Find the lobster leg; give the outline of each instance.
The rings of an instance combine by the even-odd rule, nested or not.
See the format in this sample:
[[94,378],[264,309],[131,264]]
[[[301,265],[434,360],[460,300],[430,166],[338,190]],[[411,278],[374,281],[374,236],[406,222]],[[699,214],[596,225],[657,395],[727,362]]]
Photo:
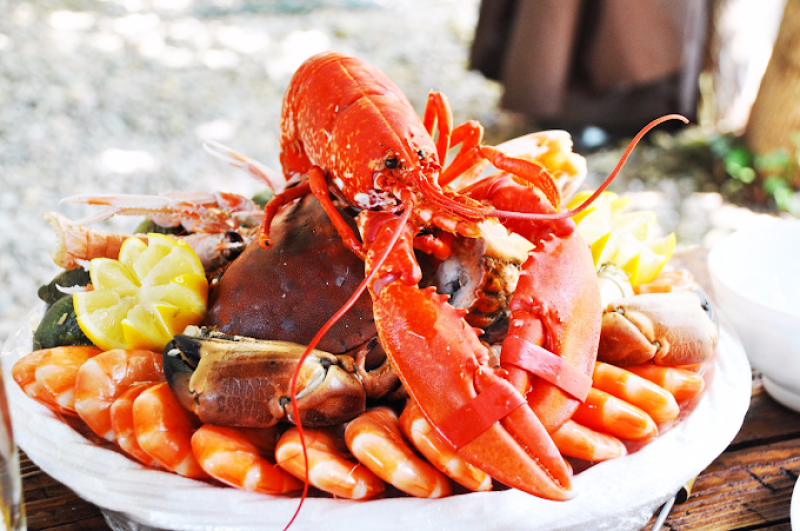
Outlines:
[[434,125],[438,126],[439,134],[436,144],[438,158],[443,164],[446,159],[447,153],[449,149],[453,127],[453,121],[451,109],[448,101],[445,95],[440,92],[430,92],[424,114],[423,123],[426,130],[433,137]]
[[269,231],[272,220],[283,206],[310,193],[314,195],[320,203],[342,239],[345,245],[360,258],[364,259],[364,252],[360,242],[349,225],[344,220],[331,200],[326,176],[323,170],[317,166],[312,166],[307,172],[307,180],[278,194],[265,205],[265,214],[259,238],[259,244],[265,248],[270,246]]
[[[510,304],[509,330],[501,353],[501,364],[509,373],[509,379],[521,392],[526,393],[528,403],[551,434],[569,419],[588,392],[598,348],[601,312],[599,289],[589,248],[576,231],[572,220],[561,220],[551,223],[533,223],[523,220],[508,220],[504,223],[536,246],[523,266],[515,294]],[[466,191],[473,197],[486,200],[498,208],[534,212],[552,209],[534,188],[520,183],[505,174],[481,181]]]
[[482,162],[487,161],[497,168],[514,175],[530,183],[542,191],[547,199],[557,212],[560,207],[560,193],[553,177],[540,165],[524,159],[507,156],[495,147],[481,145],[483,129],[479,122],[472,120],[457,127],[453,132],[451,140],[453,144],[461,143],[462,147],[454,159],[440,175],[438,181],[440,186],[444,187],[460,176],[478,167]]
[[[483,138],[483,127],[476,120],[471,120],[455,128],[451,140],[453,145],[461,143],[461,147],[458,153],[451,163],[442,171],[438,179],[439,185],[443,187],[474,167],[481,163],[484,159],[479,152],[480,144]],[[444,159],[439,159],[441,160],[444,165]]]
[[269,237],[269,232],[272,221],[275,216],[283,206],[293,201],[310,193],[310,187],[307,181],[293,187],[289,188],[280,193],[275,195],[265,206],[264,212],[265,212],[259,237],[259,245],[263,248],[269,247],[272,243]]
[[360,258],[364,260],[365,256],[361,243],[354,233],[353,230],[342,217],[330,198],[326,176],[323,170],[317,166],[313,166],[308,172],[308,177],[311,191],[320,203],[342,239],[344,244]]
[[[418,284],[421,274],[413,252],[413,230],[411,226],[399,226],[398,216],[390,213],[362,212],[357,220],[367,252],[367,272],[374,275],[368,287],[373,298],[375,318],[380,338],[395,370],[427,419],[464,459],[503,483],[538,496],[559,500],[569,500],[571,472],[543,426],[518,392],[485,363],[489,356],[487,348],[478,340],[477,333],[463,319],[464,313],[447,304],[445,296],[437,295],[433,289],[419,289]],[[371,270],[377,258],[383,254],[396,231],[404,231],[398,243],[377,271]],[[484,406],[493,396],[504,410],[498,412]],[[482,421],[481,427],[468,433],[469,429]],[[469,409],[477,410],[477,415],[470,415]]]

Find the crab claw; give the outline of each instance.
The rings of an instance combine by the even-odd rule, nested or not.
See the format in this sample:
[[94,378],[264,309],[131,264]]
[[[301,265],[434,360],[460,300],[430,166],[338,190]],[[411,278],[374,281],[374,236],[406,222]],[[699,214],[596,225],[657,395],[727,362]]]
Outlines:
[[651,362],[657,365],[673,366],[701,363],[711,358],[719,338],[719,329],[713,306],[703,294],[694,291],[688,292],[653,293],[618,299],[607,306],[603,314],[598,360],[622,366]]
[[[290,406],[290,390],[292,377],[298,361],[307,347],[283,341],[264,341],[222,334],[190,327],[186,332],[194,335],[177,335],[164,349],[165,372],[173,391],[183,406],[197,414],[204,423],[233,426],[256,427],[269,427],[284,419],[295,423]],[[337,356],[314,349],[303,363],[300,373],[297,397],[302,425],[316,427],[340,424],[353,419],[365,409],[366,399],[364,388],[354,373],[355,369],[354,361],[348,356]]]
[[[373,299],[375,320],[381,341],[394,368],[410,395],[439,434],[452,445],[463,458],[501,482],[534,495],[555,500],[571,499],[571,471],[545,429],[519,392],[495,370],[486,365],[489,355],[487,348],[479,341],[476,331],[465,322],[463,312],[446,303],[447,297],[436,294],[434,288],[420,289],[418,285],[421,275],[413,253],[413,228],[409,225],[400,225],[398,216],[384,212],[362,212],[359,216],[359,229],[368,252],[366,262],[367,274],[375,273],[368,286]],[[393,249],[388,249],[397,231],[403,231]],[[388,258],[381,263],[378,258],[388,251]]]

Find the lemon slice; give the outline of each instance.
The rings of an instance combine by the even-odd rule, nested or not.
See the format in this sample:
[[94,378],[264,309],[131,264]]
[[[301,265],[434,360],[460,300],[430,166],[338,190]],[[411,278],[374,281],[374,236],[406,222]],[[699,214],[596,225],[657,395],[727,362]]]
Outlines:
[[640,249],[639,253],[635,256],[622,267],[628,274],[632,285],[636,285],[645,284],[653,281],[669,260],[674,250],[676,243],[676,238],[673,232],[667,236],[652,241],[646,244]]
[[[583,211],[573,216],[581,235],[591,247],[592,254],[596,269],[608,264],[621,269],[627,273],[632,284],[637,285],[651,281],[670,259],[675,246],[675,233],[663,238],[656,238],[657,221],[655,212],[647,211],[625,212],[632,200],[620,197],[610,192],[603,192],[596,200]],[[591,189],[576,194],[566,208],[576,208],[592,195]]]
[[128,238],[121,247],[118,260],[103,258],[93,259],[90,264],[90,274],[93,290],[74,294],[73,299],[79,326],[91,341],[104,350],[118,348],[162,350],[175,334],[182,332],[187,326],[199,324],[205,316],[208,286],[203,267],[195,252],[184,242],[159,234],[148,234],[148,244],[137,238]]

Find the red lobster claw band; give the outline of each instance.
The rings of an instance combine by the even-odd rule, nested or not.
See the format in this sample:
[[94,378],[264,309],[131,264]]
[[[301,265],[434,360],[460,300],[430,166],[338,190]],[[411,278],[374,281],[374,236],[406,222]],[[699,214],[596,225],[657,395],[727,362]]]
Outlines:
[[435,426],[440,435],[446,439],[455,449],[459,449],[470,442],[498,421],[505,417],[517,408],[527,403],[524,398],[509,382],[498,378],[493,384],[484,389],[464,405],[449,415]]
[[539,346],[518,337],[508,336],[503,343],[501,359],[501,363],[514,365],[533,374],[556,386],[580,401],[584,403],[592,385],[592,378],[574,367],[557,355]]

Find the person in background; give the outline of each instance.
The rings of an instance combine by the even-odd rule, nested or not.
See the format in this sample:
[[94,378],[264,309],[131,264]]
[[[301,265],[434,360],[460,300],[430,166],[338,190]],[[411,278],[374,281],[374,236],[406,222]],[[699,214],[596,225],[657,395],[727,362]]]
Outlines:
[[574,131],[589,125],[598,127],[613,136],[633,134],[649,121],[664,114],[678,112],[693,120],[697,114],[698,78],[704,62],[709,5],[707,0],[482,0],[477,28],[471,51],[470,66],[504,85],[503,107],[523,114],[540,126],[566,128]]

